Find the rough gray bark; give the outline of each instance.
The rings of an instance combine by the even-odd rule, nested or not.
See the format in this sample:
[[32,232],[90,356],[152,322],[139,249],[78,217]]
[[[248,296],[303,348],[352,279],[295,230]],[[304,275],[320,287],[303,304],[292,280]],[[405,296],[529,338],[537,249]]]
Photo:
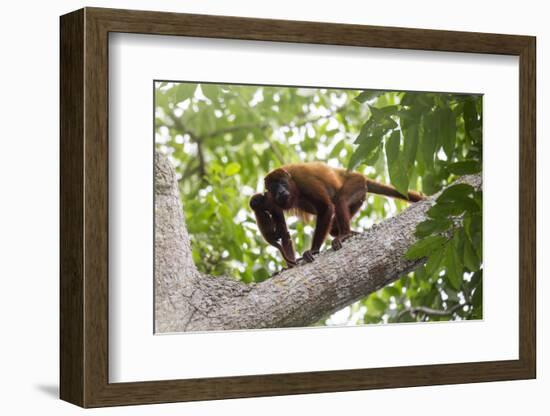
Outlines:
[[[389,284],[421,264],[421,261],[409,261],[404,258],[404,253],[416,240],[414,233],[417,224],[426,219],[426,212],[433,203],[433,197],[412,205],[397,216],[386,220],[363,233],[347,240],[340,251],[327,250],[317,257],[314,262],[285,271],[261,283],[255,284],[245,284],[229,278],[204,275],[197,270],[192,258],[189,238],[183,218],[183,209],[179,200],[177,184],[173,168],[165,157],[157,154],[155,164],[155,327],[157,333],[170,332],[306,326],[333,312],[338,310]],[[481,175],[464,176],[461,181],[470,184],[479,189],[482,185]]]

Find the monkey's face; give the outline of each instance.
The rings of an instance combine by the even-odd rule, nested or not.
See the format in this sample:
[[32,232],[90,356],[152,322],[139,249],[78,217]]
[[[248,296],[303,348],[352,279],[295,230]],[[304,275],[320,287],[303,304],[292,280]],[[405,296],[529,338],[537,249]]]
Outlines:
[[263,194],[261,194],[257,193],[259,194],[254,194],[251,198],[249,202],[249,204],[252,210],[256,211],[265,210],[267,207],[267,197]]
[[281,179],[281,180],[270,182],[268,185],[268,190],[271,194],[276,204],[283,209],[290,208],[292,204],[290,188],[289,184],[287,180]]
[[292,208],[295,194],[291,175],[284,169],[279,168],[271,172],[265,177],[264,181],[266,189],[274,203],[282,209],[287,209]]

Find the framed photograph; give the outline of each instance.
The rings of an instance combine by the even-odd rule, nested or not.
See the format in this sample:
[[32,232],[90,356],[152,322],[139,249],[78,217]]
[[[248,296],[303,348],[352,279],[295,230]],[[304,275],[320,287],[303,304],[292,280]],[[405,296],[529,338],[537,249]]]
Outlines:
[[93,407],[536,378],[535,287],[535,113],[535,37],[91,8],[61,16],[61,268],[60,343],[61,399],[85,407]]

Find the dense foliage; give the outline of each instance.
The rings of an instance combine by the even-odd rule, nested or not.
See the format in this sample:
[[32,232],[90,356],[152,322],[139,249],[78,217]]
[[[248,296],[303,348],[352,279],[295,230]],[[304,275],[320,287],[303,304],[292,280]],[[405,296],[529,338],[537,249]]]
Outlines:
[[[157,150],[169,155],[176,168],[195,261],[201,271],[215,275],[228,275],[246,282],[258,282],[267,278],[283,264],[278,252],[262,240],[247,202],[253,193],[263,191],[262,177],[269,171],[285,163],[319,160],[362,172],[374,179],[394,185],[398,190],[415,189],[431,195],[452,183],[462,174],[480,172],[482,160],[481,96],[455,94],[223,85],[160,82],[156,84],[155,138]],[[417,227],[418,242],[406,253],[409,258],[428,257],[424,266],[362,300],[323,320],[319,324],[347,324],[481,318],[482,311],[481,193],[464,184],[455,184],[441,194],[429,212],[430,219]],[[406,208],[407,203],[370,195],[353,222],[353,229],[360,231]],[[286,217],[298,255],[309,247],[314,226],[294,217]]]

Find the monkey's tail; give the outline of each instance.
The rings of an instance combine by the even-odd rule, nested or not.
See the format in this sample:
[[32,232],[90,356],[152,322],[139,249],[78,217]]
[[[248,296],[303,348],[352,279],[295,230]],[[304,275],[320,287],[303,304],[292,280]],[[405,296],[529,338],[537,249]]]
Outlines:
[[400,199],[411,202],[417,202],[422,200],[426,198],[422,193],[415,191],[408,191],[407,196],[404,195],[398,192],[393,186],[384,184],[373,180],[367,177],[367,192],[375,194],[382,195],[395,198]]

